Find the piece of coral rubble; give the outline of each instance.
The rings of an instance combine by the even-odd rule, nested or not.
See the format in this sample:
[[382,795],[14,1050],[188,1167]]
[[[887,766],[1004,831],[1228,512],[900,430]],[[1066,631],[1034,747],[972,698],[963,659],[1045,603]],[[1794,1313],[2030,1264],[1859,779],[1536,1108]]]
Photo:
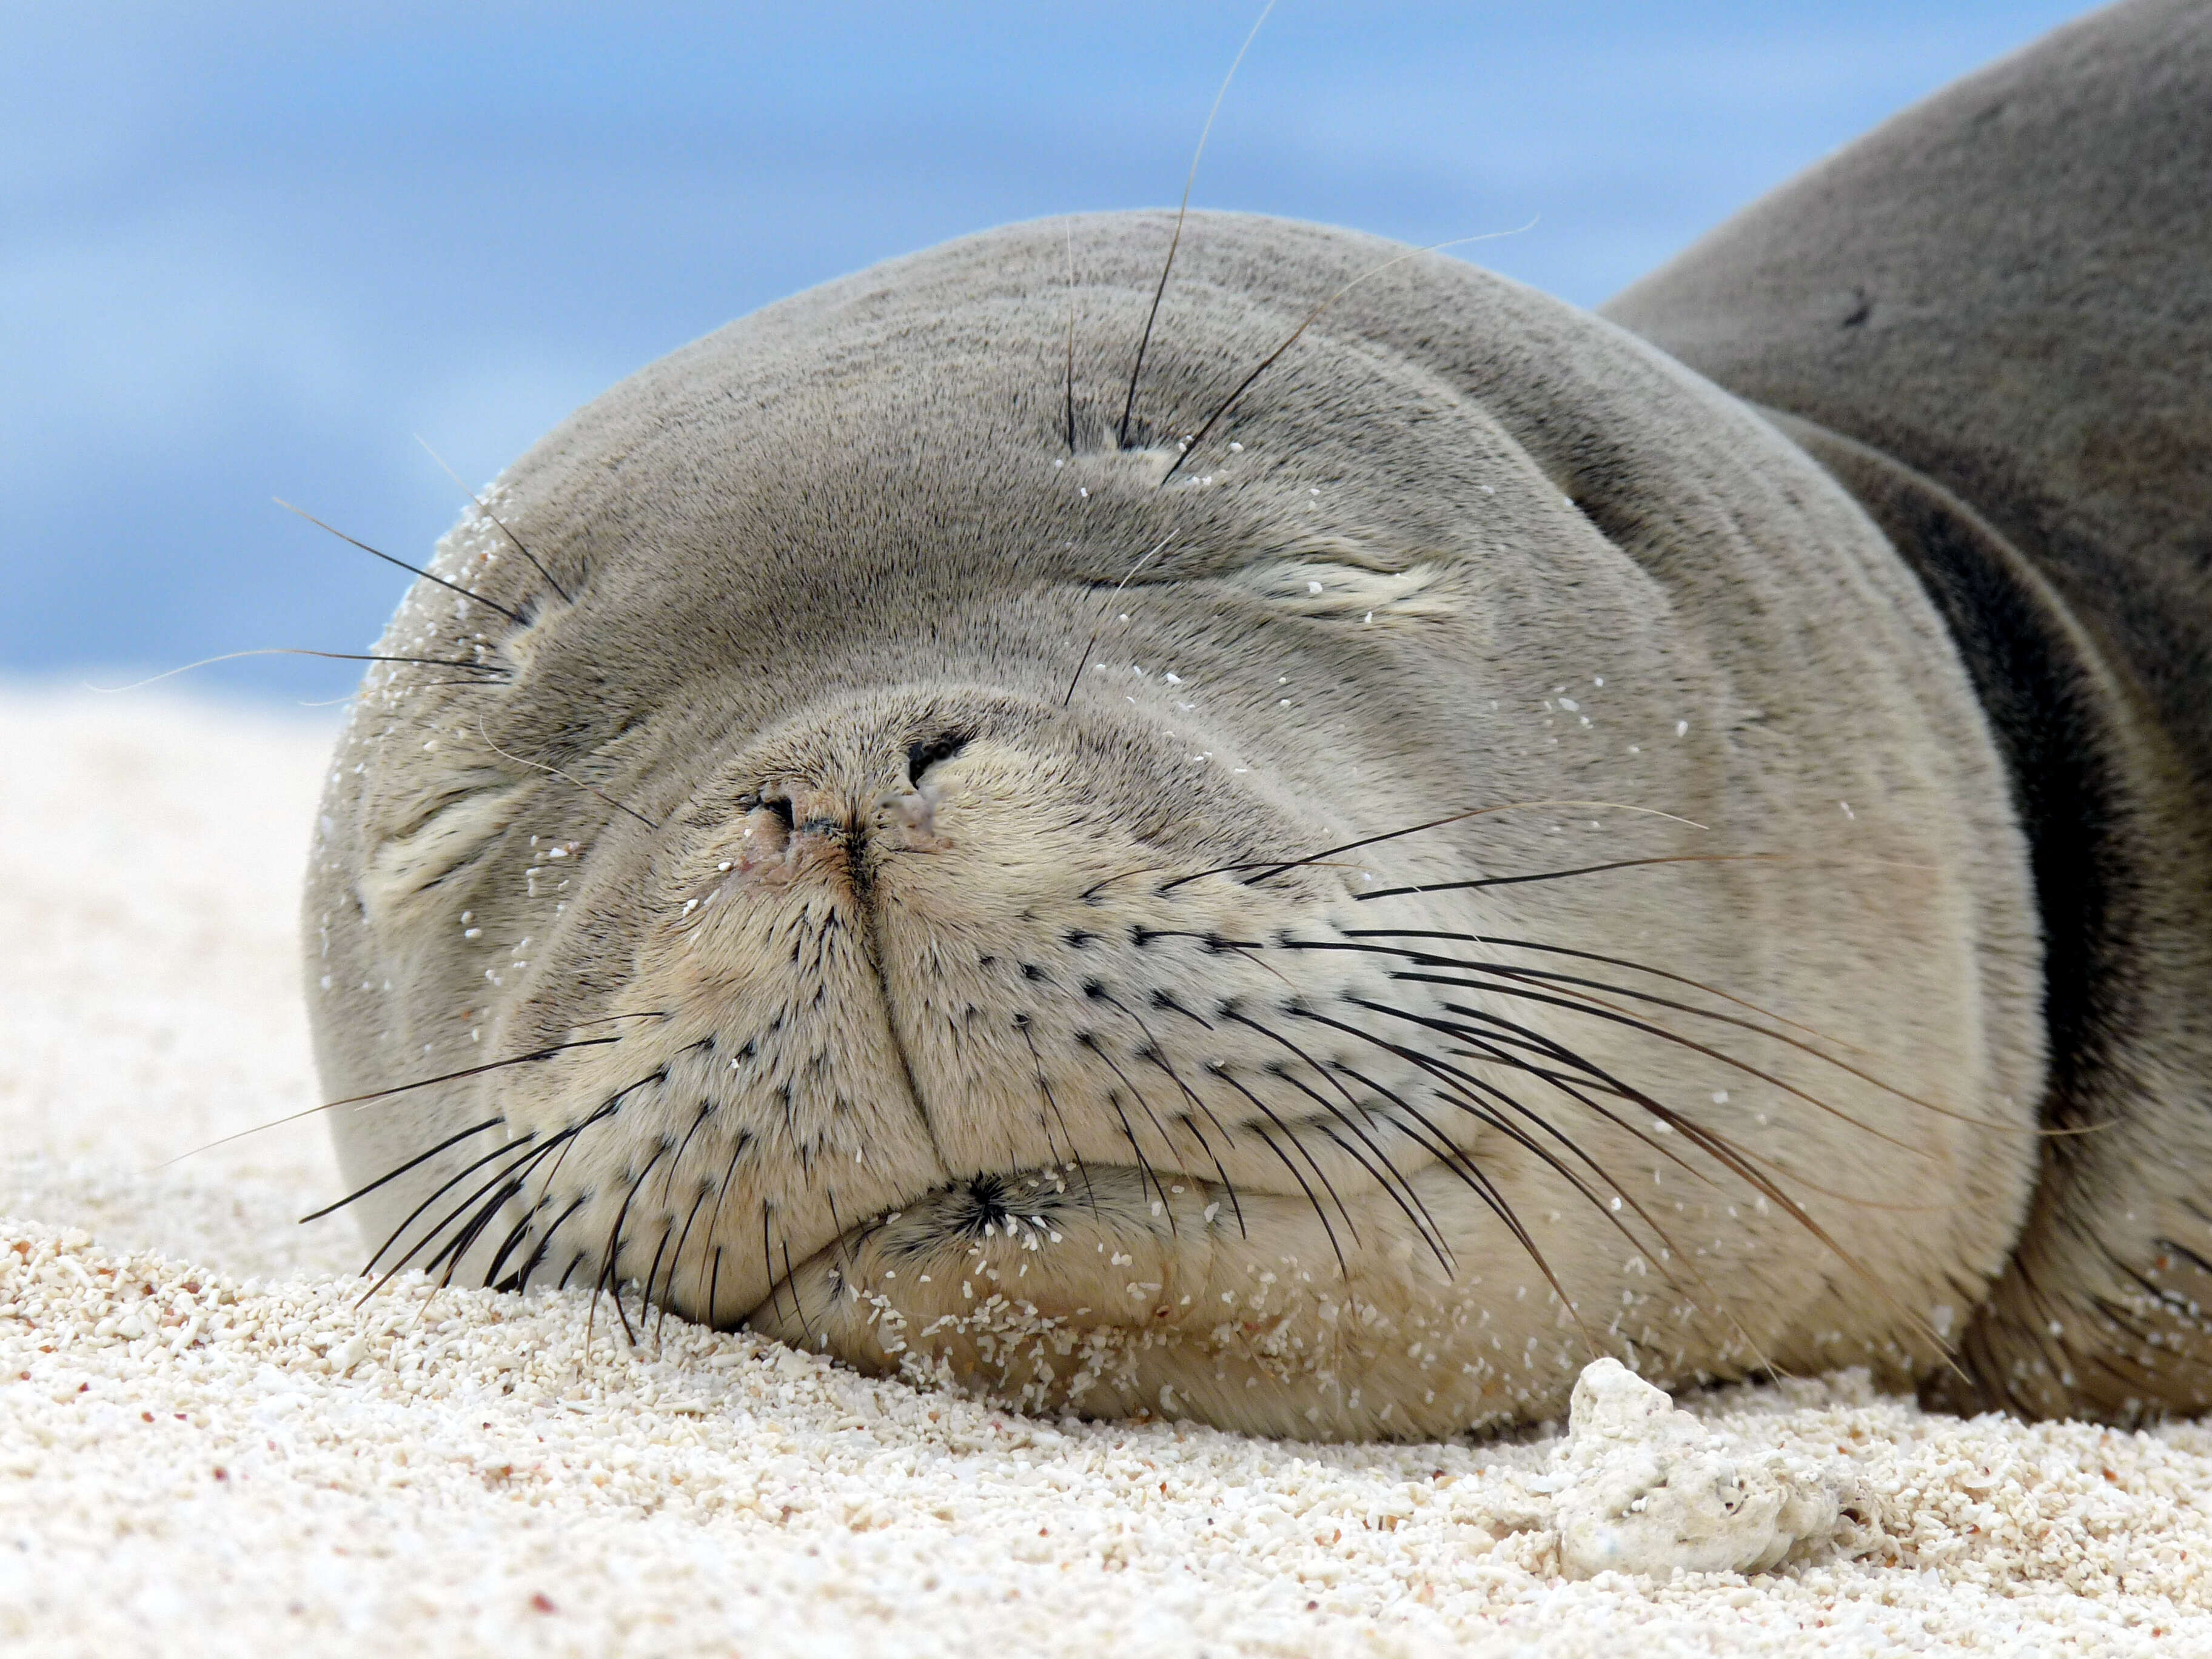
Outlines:
[[1842,1516],[1838,1483],[1811,1462],[1776,1451],[1749,1452],[1733,1436],[1712,1430],[1615,1360],[1607,1358],[1585,1368],[1571,1397],[1570,1433],[1553,1454],[1551,1477],[1562,1571],[1581,1579],[1609,1571],[1668,1577],[1674,1571],[1758,1572],[1817,1553],[1834,1539]]

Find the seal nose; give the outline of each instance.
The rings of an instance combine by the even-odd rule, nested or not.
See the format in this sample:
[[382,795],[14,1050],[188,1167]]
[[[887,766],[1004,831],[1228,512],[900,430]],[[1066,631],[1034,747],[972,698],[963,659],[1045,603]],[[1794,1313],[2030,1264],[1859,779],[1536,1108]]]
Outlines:
[[794,842],[811,839],[849,837],[853,825],[850,804],[836,791],[797,782],[770,785],[761,792],[760,809],[778,820],[787,837]]
[[907,752],[907,781],[910,789],[918,789],[922,787],[930,770],[942,763],[954,758],[966,749],[971,736],[965,732],[952,730],[941,733],[933,738],[909,744]]
[[875,791],[864,788],[865,770],[824,766],[814,775],[786,775],[764,781],[745,804],[739,830],[741,873],[774,882],[787,881],[805,872],[842,867],[858,874],[865,864],[868,842],[887,837],[891,846],[921,851],[937,845],[936,816],[944,787],[937,769],[967,750],[973,734],[964,729],[949,728],[907,744],[902,771],[884,787],[880,769]]
[[850,838],[850,821],[847,806],[826,790],[778,782],[766,787],[745,805],[738,823],[736,867],[741,876],[773,882],[788,881],[804,868],[835,855]]
[[878,811],[888,814],[890,823],[903,832],[907,846],[919,848],[931,844],[936,835],[935,814],[941,795],[941,783],[931,775],[942,763],[960,755],[971,740],[965,732],[948,731],[933,738],[910,744],[907,750],[904,787],[886,793],[878,801]]

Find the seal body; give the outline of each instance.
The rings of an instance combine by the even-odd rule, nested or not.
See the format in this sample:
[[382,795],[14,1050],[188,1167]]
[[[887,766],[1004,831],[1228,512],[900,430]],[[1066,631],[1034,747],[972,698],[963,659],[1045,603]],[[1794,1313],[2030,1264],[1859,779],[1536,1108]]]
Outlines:
[[570,419],[511,470],[400,609],[370,674],[334,763],[306,906],[311,1000],[343,1158],[380,1272],[411,1265],[511,1287],[565,1282],[1045,1409],[1183,1416],[1267,1433],[1430,1436],[1553,1413],[1594,1352],[1671,1383],[1853,1363],[1920,1378],[2016,1272],[2050,1199],[2048,975],[2034,827],[1972,630],[1835,454],[1620,328],[1477,270],[1337,230],[1195,215],[1129,391],[1171,218],[1137,213],[1017,227],[896,262],[775,306],[665,358]]
[[2212,1388],[2198,1317],[2212,1247],[2212,9],[2199,0],[2141,0],[2101,10],[1927,101],[1750,210],[1605,310],[1759,407],[1856,496],[1937,600],[1990,715],[2031,850],[2045,953],[2044,1014],[2052,1070],[2039,1112],[2047,1129],[2033,1220],[1963,1341],[1964,1370],[1936,1379],[1947,1404],[2115,1414],[2207,1404]]

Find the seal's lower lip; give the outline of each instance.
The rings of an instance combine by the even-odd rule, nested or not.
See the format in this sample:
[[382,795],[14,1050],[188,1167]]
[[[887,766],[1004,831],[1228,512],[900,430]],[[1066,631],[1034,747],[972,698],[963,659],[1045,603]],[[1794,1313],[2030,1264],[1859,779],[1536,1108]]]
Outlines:
[[900,1234],[893,1247],[919,1254],[969,1242],[1018,1243],[1025,1233],[1057,1241],[1054,1218],[1081,1217],[1088,1222],[1141,1231],[1164,1208],[1155,1192],[1206,1194],[1218,1183],[1169,1167],[1073,1164],[977,1174],[921,1191],[896,1207],[879,1212],[817,1245],[804,1258],[793,1257],[754,1305],[738,1319],[739,1327],[757,1328],[763,1313],[775,1323],[778,1307],[797,1305],[796,1283],[824,1267],[835,1272],[894,1229]]

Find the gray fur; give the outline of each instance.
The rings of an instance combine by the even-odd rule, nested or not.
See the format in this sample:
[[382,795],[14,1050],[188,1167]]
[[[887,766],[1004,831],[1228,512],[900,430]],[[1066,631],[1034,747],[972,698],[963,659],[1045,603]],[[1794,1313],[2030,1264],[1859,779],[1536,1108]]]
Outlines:
[[2184,1313],[2208,1297],[2212,1209],[2203,1195],[2212,1162],[2212,8],[2197,0],[2142,0],[2100,11],[1928,100],[1741,215],[1605,311],[1758,404],[1859,498],[1937,598],[1991,714],[2034,851],[2039,907],[2050,946],[2045,1007],[2053,1073],[2039,1115],[2053,1129],[2033,1223],[1966,1343],[1974,1386],[1944,1397],[2047,1413],[2086,1408],[2130,1416],[2152,1402],[2204,1403],[2198,1338]]
[[[1912,1378],[2005,1275],[2038,1197],[2046,1033],[2035,870],[1987,660],[1950,596],[1848,465],[1619,328],[1476,270],[1344,232],[1232,216],[1194,216],[1146,364],[1129,449],[1112,432],[1170,220],[1139,213],[1011,228],[895,262],[771,307],[659,362],[568,420],[506,476],[490,505],[551,578],[475,515],[442,544],[436,568],[528,621],[419,585],[384,648],[481,657],[497,679],[397,665],[372,670],[334,766],[306,910],[319,1053],[333,1095],[357,1096],[523,1054],[544,1057],[340,1109],[340,1153],[364,1187],[475,1124],[490,1123],[358,1200],[382,1266],[433,1259],[483,1193],[459,1271],[505,1279],[550,1236],[538,1278],[634,1287],[674,1310],[1051,1408],[1167,1413],[1278,1434],[1431,1435],[1552,1412],[1595,1350],[1674,1382],[1858,1362]],[[1322,298],[1360,278],[1179,467],[1177,446]],[[1456,932],[1428,961],[1376,956],[1374,927]],[[1274,862],[1479,808],[1484,813],[1270,875]],[[1448,884],[1625,860],[1675,861],[1478,890]],[[1064,436],[1071,303],[1077,443]]]

